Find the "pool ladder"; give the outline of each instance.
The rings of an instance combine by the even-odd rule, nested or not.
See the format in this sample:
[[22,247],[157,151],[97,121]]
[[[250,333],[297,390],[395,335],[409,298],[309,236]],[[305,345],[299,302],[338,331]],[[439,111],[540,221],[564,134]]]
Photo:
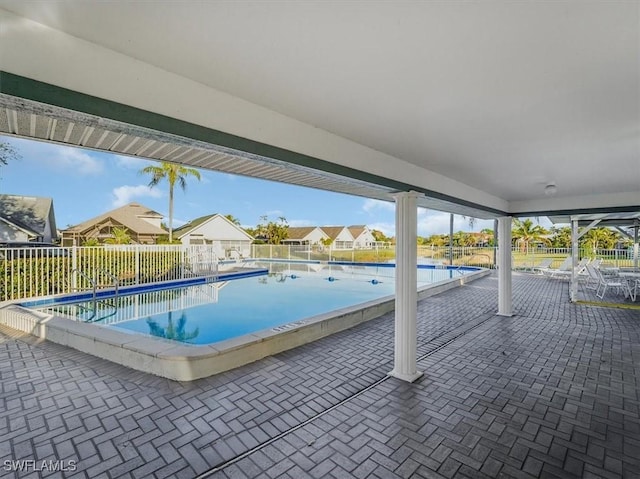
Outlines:
[[[91,308],[85,308],[78,305],[78,307],[90,311],[91,315],[85,319],[85,322],[94,322],[115,315],[117,312],[118,307],[119,283],[118,277],[104,269],[100,269],[96,270],[96,274],[92,277],[77,268],[73,268],[72,274],[77,274],[90,283],[92,293]],[[97,297],[98,281],[98,271],[108,276],[113,280],[114,294],[113,298],[114,300],[113,305],[105,301],[98,301]],[[105,316],[95,319],[98,312],[98,303],[104,304],[113,308],[113,312]],[[78,292],[83,290],[76,288]]]

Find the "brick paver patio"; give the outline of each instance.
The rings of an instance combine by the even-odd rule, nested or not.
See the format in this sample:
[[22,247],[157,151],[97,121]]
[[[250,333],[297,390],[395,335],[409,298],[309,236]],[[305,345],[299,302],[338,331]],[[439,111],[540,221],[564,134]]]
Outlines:
[[[597,478],[640,477],[640,311],[568,304],[567,283],[514,273],[514,318],[497,317],[497,277],[491,276],[419,303],[419,367],[426,375],[413,385],[385,376],[391,368],[393,316],[388,315],[348,331],[208,379],[182,384],[150,376],[48,342],[40,342],[4,328],[0,333],[0,477],[162,478],[167,477],[357,477],[518,477]],[[77,471],[16,473],[7,470],[6,461],[22,459],[77,461]]]

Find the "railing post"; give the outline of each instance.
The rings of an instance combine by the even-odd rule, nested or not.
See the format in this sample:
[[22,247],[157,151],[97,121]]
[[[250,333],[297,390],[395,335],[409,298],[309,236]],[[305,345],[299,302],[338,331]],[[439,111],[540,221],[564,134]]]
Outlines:
[[[187,258],[189,261],[189,267],[193,269],[194,265],[190,263],[192,262],[195,252],[193,247],[185,246],[181,244],[178,250],[180,260],[179,263],[181,265],[180,270],[180,279],[184,279],[187,266]],[[203,261],[201,249],[197,258],[198,261]],[[223,251],[221,244],[219,250]]]
[[136,245],[134,251],[134,270],[135,284],[140,284],[140,245]]
[[639,250],[639,234],[640,228],[638,225],[638,221],[637,219],[634,228],[633,261],[633,267],[637,270],[639,266],[640,251]]
[[71,276],[71,290],[69,292],[77,290],[77,279],[78,257],[78,249],[74,242],[71,251],[72,258],[71,265],[72,269]]
[[571,227],[572,243],[571,253],[572,257],[572,261],[570,291],[570,301],[574,303],[577,299],[578,287],[577,266],[579,259],[579,242],[578,244],[579,236],[579,229],[578,220],[572,219]]

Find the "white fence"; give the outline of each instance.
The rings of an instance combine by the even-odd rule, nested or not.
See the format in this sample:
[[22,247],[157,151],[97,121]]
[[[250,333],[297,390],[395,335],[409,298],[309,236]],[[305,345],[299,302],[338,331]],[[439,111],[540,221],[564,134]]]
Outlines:
[[[367,249],[351,249],[335,248],[331,246],[305,245],[252,245],[252,257],[257,258],[284,260],[309,260],[332,261],[370,262],[395,262],[395,246]],[[496,261],[496,247],[455,247],[451,249],[446,246],[437,247],[427,246],[417,246],[418,263],[466,265],[494,268]],[[552,267],[559,266],[565,258],[571,254],[571,248],[531,248],[524,250],[518,247],[512,247],[513,269],[525,269],[536,265],[546,258],[553,260]],[[601,258],[606,262],[616,266],[632,266],[634,263],[633,248],[626,249],[598,250],[582,249],[579,253],[579,257]]]
[[[0,248],[0,301],[49,295],[91,289],[93,280],[99,288],[113,285],[116,281],[121,285],[147,283],[217,273],[218,263],[215,248],[210,245],[185,246],[179,245],[113,245],[101,247],[69,247],[51,248],[39,247],[35,244],[28,248]],[[369,249],[336,249],[329,247],[299,245],[252,245],[251,257],[282,260],[305,260],[371,262],[395,262],[394,245]],[[456,247],[451,250],[447,247],[418,246],[417,251],[419,263],[467,265],[495,268],[495,249],[491,247]],[[568,248],[544,248],[525,251],[513,248],[513,269],[525,269],[536,265],[546,258],[553,259],[552,267],[558,266],[571,252]],[[632,266],[637,262],[631,248],[623,250],[585,250],[580,252],[580,257],[602,258],[606,262],[616,266]]]
[[35,244],[28,248],[0,248],[0,301],[50,295],[92,289],[94,283],[98,288],[111,286],[117,283],[121,285],[146,283],[190,277],[196,275],[214,274],[217,270],[217,257],[212,248],[206,245],[191,246],[173,245],[131,245],[96,247],[39,247]]
[[[340,247],[313,245],[253,245],[251,257],[256,258],[273,259],[277,260],[338,261],[386,263],[387,262],[395,262],[395,245],[390,245],[368,249],[358,248],[347,249]],[[494,263],[494,248],[462,247],[456,247],[451,251],[444,247],[417,246],[418,261],[422,263],[441,264],[449,264],[452,259],[454,264],[474,265],[491,268]]]

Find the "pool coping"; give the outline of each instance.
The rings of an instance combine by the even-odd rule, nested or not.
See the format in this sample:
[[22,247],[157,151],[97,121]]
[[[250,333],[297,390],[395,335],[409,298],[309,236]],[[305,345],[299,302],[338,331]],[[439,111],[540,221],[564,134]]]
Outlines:
[[[13,329],[99,357],[143,372],[178,381],[191,381],[217,374],[302,345],[373,319],[394,310],[396,296],[390,295],[378,299],[321,314],[276,327],[206,345],[179,344],[174,341],[137,334],[109,328],[96,324],[76,321],[23,307],[15,302],[0,304],[0,323]],[[424,299],[491,274],[491,270],[480,269],[474,272],[424,286],[418,289],[418,299]]]

